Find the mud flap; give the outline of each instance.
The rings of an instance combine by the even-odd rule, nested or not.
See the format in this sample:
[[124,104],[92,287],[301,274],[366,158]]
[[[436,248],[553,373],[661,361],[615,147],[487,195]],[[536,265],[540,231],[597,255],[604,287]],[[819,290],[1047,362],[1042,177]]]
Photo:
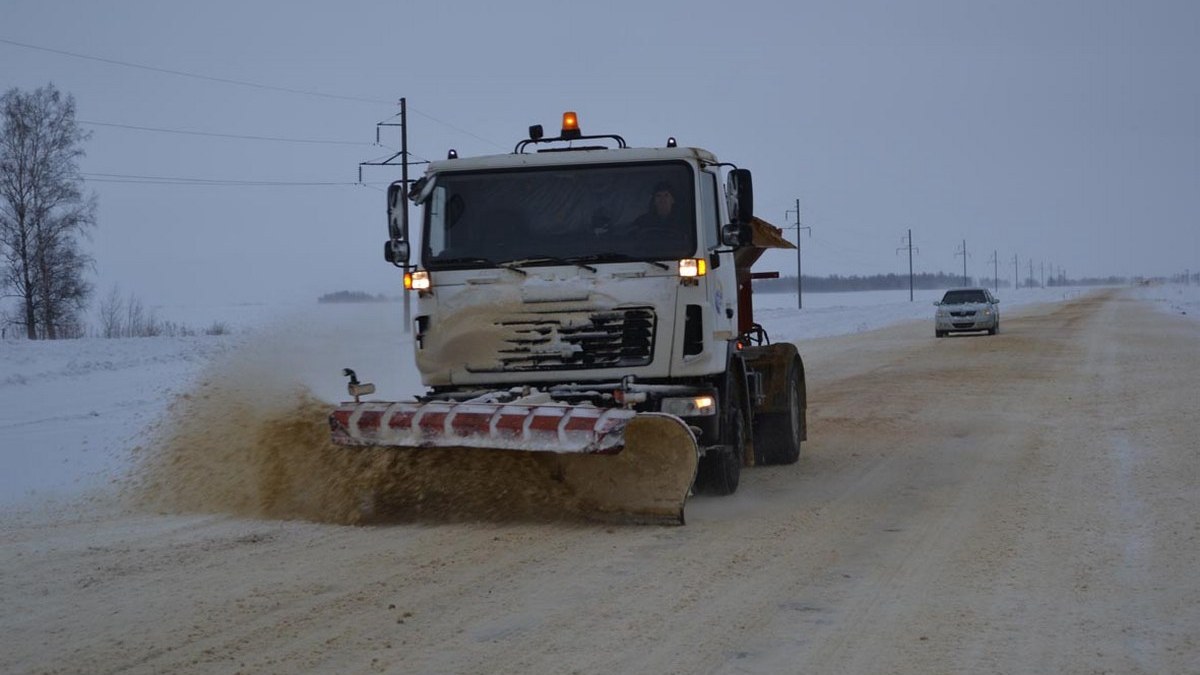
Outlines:
[[565,481],[577,497],[582,511],[587,517],[605,521],[657,524],[685,524],[684,507],[696,475],[699,452],[693,432],[679,418],[666,414],[646,413],[635,416],[625,428],[625,447],[620,453],[613,455],[560,455]]

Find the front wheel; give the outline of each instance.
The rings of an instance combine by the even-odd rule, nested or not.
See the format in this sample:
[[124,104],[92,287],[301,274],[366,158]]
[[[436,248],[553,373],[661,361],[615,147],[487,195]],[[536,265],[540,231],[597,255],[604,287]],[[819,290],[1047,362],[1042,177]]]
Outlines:
[[701,457],[697,473],[696,486],[699,492],[722,496],[734,494],[740,482],[740,474],[743,461],[744,434],[745,428],[741,415],[736,415],[728,425],[733,428],[727,432],[734,438],[730,444],[712,448]]
[[720,445],[709,449],[700,460],[696,481],[697,491],[721,496],[732,494],[737,490],[744,461],[748,430],[745,421],[745,385],[741,377],[728,377],[723,394],[723,412]]

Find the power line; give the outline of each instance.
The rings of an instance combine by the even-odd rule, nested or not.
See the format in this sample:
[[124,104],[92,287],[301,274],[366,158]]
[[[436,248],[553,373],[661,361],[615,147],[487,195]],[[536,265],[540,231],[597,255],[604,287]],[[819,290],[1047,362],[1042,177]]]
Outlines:
[[120,174],[112,173],[90,173],[84,172],[80,174],[87,180],[92,182],[109,183],[161,184],[172,185],[219,186],[358,186],[358,182],[250,180],[193,178],[189,177],[157,176]]
[[[376,104],[397,105],[396,101],[330,94],[322,92],[269,85],[246,81],[212,76],[95,56],[46,47],[0,38],[1,43],[23,48],[57,54],[85,60],[208,81],[267,90],[332,99]],[[504,147],[488,139],[421,111],[413,109],[411,111],[434,122],[500,149]]]
[[394,101],[390,101],[332,94],[321,92],[283,87],[227,78],[223,78],[123,61],[28,44],[6,39],[0,38],[1,43],[28,49],[58,54],[80,59],[93,61],[173,75],[209,81],[248,87],[331,99],[344,100],[376,104],[394,105]]
[[488,139],[482,137],[439,119],[415,109],[409,109],[415,113],[430,120],[438,123],[451,129],[467,135],[479,140],[499,149],[506,150],[506,148]]
[[312,139],[304,139],[250,135],[245,135],[152,127],[113,123],[100,122],[84,120],[77,120],[78,123],[91,126],[111,127],[131,130],[188,135],[237,139],[315,144],[322,144],[375,147],[374,143]]
[[[112,127],[132,130],[227,138],[243,140],[256,140],[316,144],[331,144],[352,146],[385,147],[381,144],[375,143],[313,139],[304,139],[232,134],[151,127],[113,123],[98,122],[85,120],[76,120],[81,124],[95,126]],[[430,161],[414,153],[408,153],[426,163]]]

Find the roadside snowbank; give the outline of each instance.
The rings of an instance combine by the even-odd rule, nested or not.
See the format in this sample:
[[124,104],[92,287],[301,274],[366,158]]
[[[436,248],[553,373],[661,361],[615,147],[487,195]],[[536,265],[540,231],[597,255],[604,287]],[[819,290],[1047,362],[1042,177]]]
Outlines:
[[1196,321],[1200,322],[1200,285],[1158,284],[1153,285],[1136,287],[1131,292],[1132,296],[1144,300],[1152,302],[1159,310],[1174,314],[1187,316]]

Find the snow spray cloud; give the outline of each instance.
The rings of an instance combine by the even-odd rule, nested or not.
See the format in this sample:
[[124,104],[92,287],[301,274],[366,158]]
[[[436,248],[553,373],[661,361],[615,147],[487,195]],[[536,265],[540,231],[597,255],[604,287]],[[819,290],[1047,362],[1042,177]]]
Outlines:
[[574,519],[575,498],[556,476],[558,470],[543,453],[464,453],[444,449],[396,450],[336,447],[329,439],[328,416],[333,404],[318,399],[300,379],[313,368],[311,353],[321,337],[293,325],[260,332],[209,366],[192,389],[178,397],[138,453],[126,493],[137,507],[168,513],[226,513],[240,516],[343,524],[443,520]]

